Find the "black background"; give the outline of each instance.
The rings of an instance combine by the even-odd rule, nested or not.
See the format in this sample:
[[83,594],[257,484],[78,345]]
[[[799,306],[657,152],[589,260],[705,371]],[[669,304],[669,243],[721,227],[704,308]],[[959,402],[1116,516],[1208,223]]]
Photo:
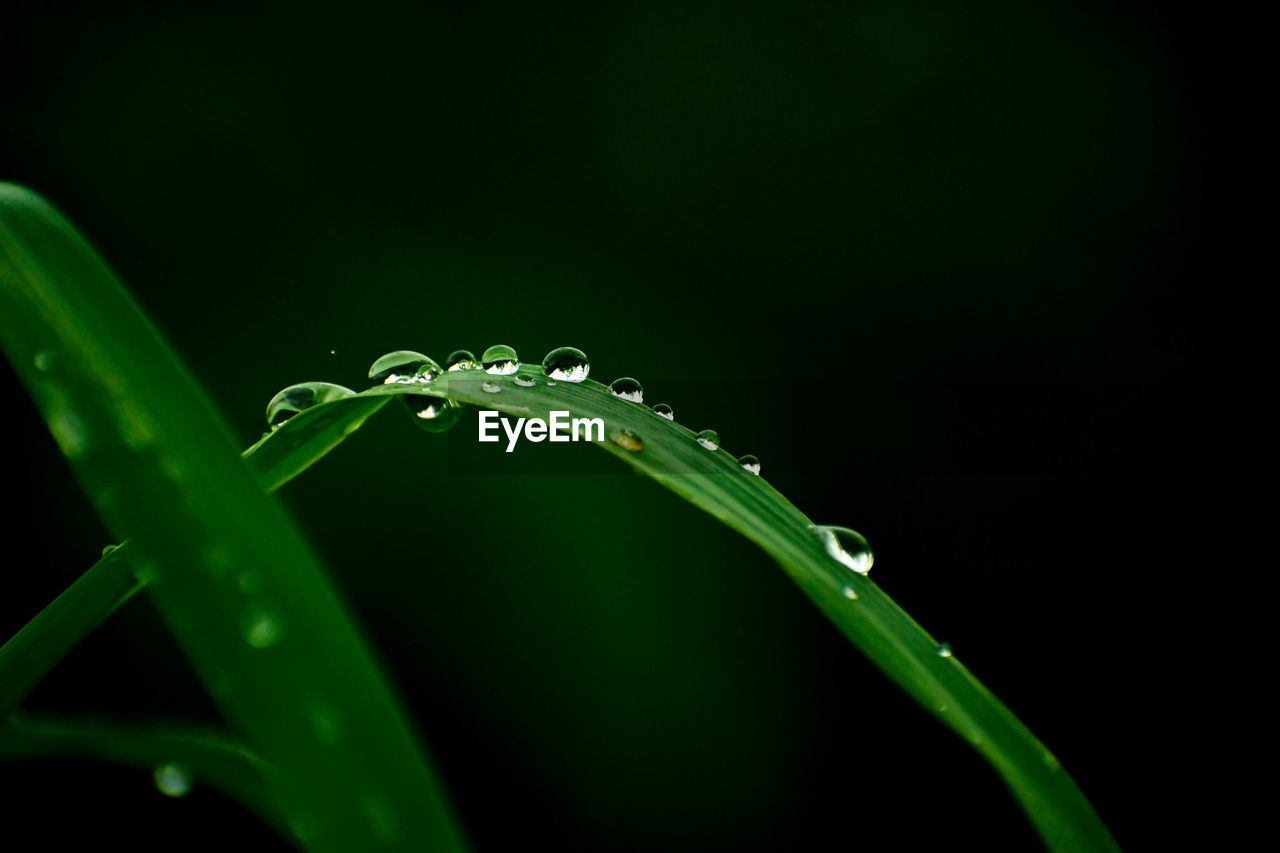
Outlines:
[[[594,379],[634,374],[689,427],[716,427],[729,450],[759,454],[767,477],[813,519],[859,528],[877,548],[876,581],[957,654],[1058,755],[1126,849],[1157,849],[1197,812],[1201,742],[1186,697],[1213,694],[1211,659],[1186,637],[1207,567],[1228,547],[1233,527],[1217,478],[1228,384],[1219,369],[1221,285],[1238,274],[1231,232],[1223,55],[1212,21],[1145,4],[788,5],[614,4],[548,8],[379,3],[355,6],[141,4],[16,8],[5,42],[0,178],[29,185],[57,204],[104,254],[248,445],[258,436],[265,400],[288,383],[319,378],[356,386],[381,351],[513,345],[528,359],[566,343],[591,354]],[[479,849],[812,849],[834,840],[875,850],[973,842],[990,849],[1033,850],[1039,842],[992,770],[870,667],[751,544],[591,450],[549,463],[544,452],[472,460],[472,421],[437,439],[385,414],[281,494],[390,666]],[[191,839],[271,849],[271,834],[212,792],[163,799],[143,772],[61,760],[0,764],[6,829],[76,846],[110,838],[157,851]],[[2,376],[13,436],[0,633],[13,632],[92,561],[107,538],[9,369]],[[32,709],[127,718],[215,716],[146,601],[135,600],[74,652],[27,703]],[[401,533],[420,525],[448,526],[449,542],[423,548]],[[556,525],[591,534],[564,541]]]

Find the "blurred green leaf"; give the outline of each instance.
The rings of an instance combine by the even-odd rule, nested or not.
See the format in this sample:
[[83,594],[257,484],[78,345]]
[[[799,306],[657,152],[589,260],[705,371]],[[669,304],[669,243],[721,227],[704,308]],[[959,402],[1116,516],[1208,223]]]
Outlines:
[[130,538],[154,602],[236,736],[264,758],[267,786],[294,833],[311,849],[343,851],[390,847],[409,850],[461,849],[462,843],[440,788],[381,673],[328,581],[283,513],[241,462],[220,417],[111,273],[58,213],[26,189],[0,184],[0,344],[33,398],[84,489],[115,538]]

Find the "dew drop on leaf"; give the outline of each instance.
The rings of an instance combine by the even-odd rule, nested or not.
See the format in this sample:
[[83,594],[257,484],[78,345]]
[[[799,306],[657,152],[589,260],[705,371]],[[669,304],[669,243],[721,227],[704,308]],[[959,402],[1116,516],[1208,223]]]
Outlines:
[[415,423],[427,432],[438,433],[447,431],[461,420],[464,410],[463,406],[450,399],[420,395],[405,394],[399,397],[402,403],[413,417]]
[[533,387],[536,383],[534,379],[517,376],[513,379],[516,385],[524,387]]
[[347,397],[354,396],[354,392],[342,386],[325,382],[306,382],[287,387],[274,396],[267,407],[266,417],[269,427],[274,430],[290,418],[308,409],[320,404]]
[[674,421],[674,412],[671,406],[663,402],[652,407],[652,411],[659,416],[669,420]]
[[811,527],[811,531],[816,535],[829,555],[850,569],[860,574],[866,575],[873,565],[874,557],[870,546],[865,538],[854,530],[845,527],[816,525]]
[[614,444],[628,451],[638,451],[642,450],[644,445],[642,437],[636,433],[628,429],[623,429],[619,428],[610,432],[609,437]]
[[559,347],[548,353],[542,363],[543,372],[549,379],[575,383],[583,382],[589,376],[590,366],[587,357],[584,352],[572,347]]
[[844,585],[841,589],[841,593],[846,599],[853,600],[857,600],[858,596],[853,587],[849,585]]
[[951,658],[953,655],[950,644],[946,643],[939,644],[935,651],[938,656],[944,658]]
[[643,403],[643,388],[640,382],[630,377],[623,377],[615,380],[609,385],[609,390],[612,395],[632,402]]
[[467,350],[456,350],[450,354],[446,360],[446,370],[452,372],[478,369],[479,365],[473,353]]
[[708,429],[700,432],[696,437],[697,444],[710,451],[714,451],[718,449],[720,440],[718,434],[715,430]]
[[440,366],[428,356],[412,351],[395,351],[382,356],[373,363],[369,370],[368,377],[372,385],[387,384],[400,384],[429,383],[443,373]]
[[168,797],[180,797],[190,792],[194,783],[188,768],[176,763],[163,763],[156,766],[154,770],[154,781],[157,789]]
[[485,372],[496,375],[508,375],[516,372],[520,366],[516,351],[512,347],[504,345],[494,345],[485,350],[481,359],[481,364]]
[[761,465],[758,458],[750,453],[739,458],[738,463],[745,471],[754,475],[759,475],[761,471]]
[[256,649],[266,649],[276,644],[283,635],[283,625],[279,617],[268,610],[259,608],[246,613],[244,624],[244,638],[247,644]]
[[482,390],[488,393],[498,393],[502,390],[500,386],[495,383],[489,382],[484,382],[480,385]]

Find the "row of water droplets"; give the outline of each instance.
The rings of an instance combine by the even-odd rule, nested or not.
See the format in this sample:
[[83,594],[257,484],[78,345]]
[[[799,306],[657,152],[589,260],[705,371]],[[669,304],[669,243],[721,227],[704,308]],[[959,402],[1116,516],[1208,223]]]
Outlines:
[[[497,344],[486,349],[478,360],[472,352],[464,349],[452,351],[443,366],[422,353],[404,350],[391,352],[378,358],[369,369],[368,377],[372,385],[393,384],[430,384],[446,373],[477,370],[495,376],[516,375],[521,365],[514,347]],[[351,389],[325,382],[306,382],[283,389],[271,401],[266,412],[269,427],[273,430],[297,414],[313,406],[356,394]],[[839,526],[813,525],[810,529],[828,555],[854,573],[864,576],[870,571],[875,557],[865,537],[853,530]],[[418,395],[404,395],[399,397],[423,428],[440,432],[455,425],[462,416],[463,406],[452,399]],[[572,347],[559,347],[548,353],[542,362],[542,372],[549,386],[557,382],[580,383],[588,378],[591,366],[585,353]],[[631,377],[620,377],[607,386],[611,395],[643,406],[645,390],[639,381]],[[643,438],[630,429],[616,429],[608,436],[613,443],[629,451],[643,450]],[[721,449],[718,432],[709,429],[700,431],[694,438],[700,447],[713,452]],[[759,475],[762,467],[757,457],[748,453],[737,460],[740,467],[752,475]],[[650,408],[655,415],[674,422],[674,411],[669,404],[659,403]],[[502,385],[486,380],[480,387],[487,393],[501,393]],[[850,600],[857,600],[856,589],[846,584],[841,593]],[[516,376],[516,384],[527,387],[535,384],[532,379]]]

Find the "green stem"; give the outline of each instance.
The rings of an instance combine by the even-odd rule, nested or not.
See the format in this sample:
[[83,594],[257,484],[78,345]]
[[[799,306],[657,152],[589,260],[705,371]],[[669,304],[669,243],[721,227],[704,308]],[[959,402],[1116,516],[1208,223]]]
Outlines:
[[54,756],[92,759],[150,770],[158,765],[172,762],[189,771],[195,783],[208,786],[236,801],[286,838],[291,837],[288,827],[271,805],[272,801],[262,780],[260,759],[238,742],[219,732],[196,727],[171,725],[125,726],[95,721],[40,715],[13,714],[8,720],[0,723],[0,754],[9,759],[36,759]]
[[67,653],[118,607],[134,595],[143,585],[133,574],[127,555],[121,546],[105,555],[0,648],[0,718],[10,713]]

